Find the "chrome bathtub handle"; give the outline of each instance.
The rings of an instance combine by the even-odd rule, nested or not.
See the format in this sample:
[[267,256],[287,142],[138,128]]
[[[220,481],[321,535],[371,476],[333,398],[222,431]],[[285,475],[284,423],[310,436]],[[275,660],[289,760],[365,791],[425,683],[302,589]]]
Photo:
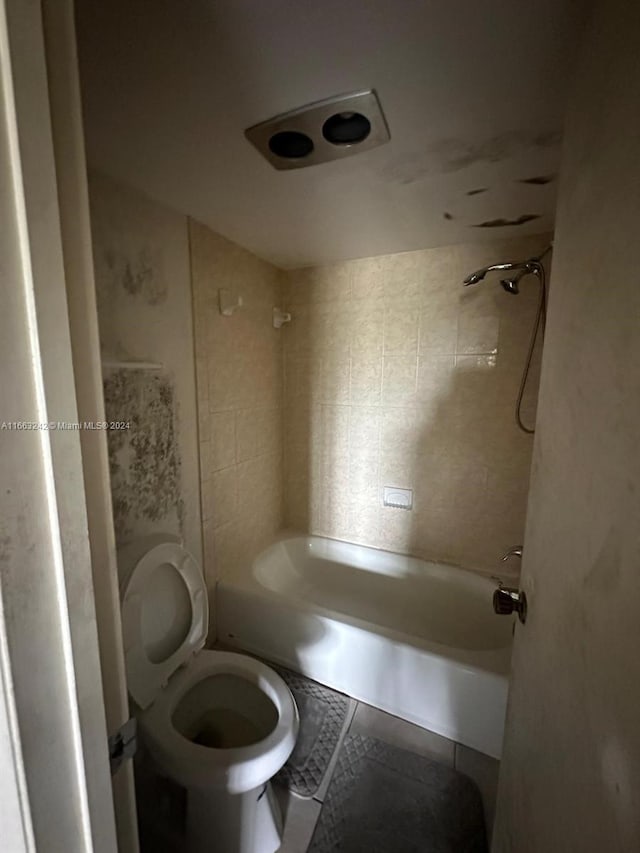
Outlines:
[[527,600],[525,592],[516,588],[500,586],[495,591],[493,595],[493,608],[495,613],[499,615],[510,615],[516,612],[521,623],[525,624],[527,616]]
[[[503,586],[502,580],[498,580],[499,585],[497,590],[493,593],[493,608],[495,613],[499,615],[509,615],[516,612],[521,623],[525,623],[527,615],[527,600],[525,592],[513,587],[509,587]],[[503,563],[512,557],[517,557],[521,559],[523,554],[523,545],[511,547],[501,558]]]

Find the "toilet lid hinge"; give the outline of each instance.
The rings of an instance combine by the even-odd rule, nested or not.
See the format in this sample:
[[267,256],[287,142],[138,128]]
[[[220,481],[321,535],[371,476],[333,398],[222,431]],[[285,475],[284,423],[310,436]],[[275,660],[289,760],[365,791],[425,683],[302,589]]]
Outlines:
[[111,776],[116,773],[123,761],[133,758],[137,749],[137,722],[135,718],[130,718],[112,735],[108,739],[108,744]]

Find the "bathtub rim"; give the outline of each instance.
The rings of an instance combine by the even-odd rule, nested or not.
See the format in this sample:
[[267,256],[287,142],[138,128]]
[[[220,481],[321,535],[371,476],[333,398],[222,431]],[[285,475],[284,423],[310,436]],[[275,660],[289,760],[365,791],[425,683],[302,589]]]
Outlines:
[[491,649],[465,649],[422,638],[395,628],[382,625],[326,607],[304,598],[274,590],[264,585],[256,576],[254,569],[257,561],[276,546],[291,539],[326,540],[393,556],[397,556],[436,565],[468,576],[476,581],[480,579],[489,585],[492,579],[497,582],[498,578],[439,561],[429,561],[416,557],[334,538],[284,529],[272,538],[250,559],[246,561],[234,577],[216,579],[214,595],[220,587],[236,587],[257,597],[263,597],[275,602],[285,602],[309,616],[315,615],[383,635],[392,642],[415,648],[436,659],[444,658],[472,673],[479,673],[502,681],[509,678],[513,640],[504,646]]

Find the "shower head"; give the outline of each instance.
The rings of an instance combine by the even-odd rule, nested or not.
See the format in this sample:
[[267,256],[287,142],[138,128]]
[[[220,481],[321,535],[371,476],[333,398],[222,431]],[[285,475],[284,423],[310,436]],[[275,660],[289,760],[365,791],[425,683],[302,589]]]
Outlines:
[[517,275],[510,278],[501,279],[500,283],[505,291],[512,294],[517,295],[519,294],[519,281],[523,273]]
[[533,262],[528,262],[526,266],[513,276],[507,277],[500,280],[500,283],[505,291],[515,295],[519,294],[519,282],[524,276],[530,273],[536,274],[536,269],[533,265]]

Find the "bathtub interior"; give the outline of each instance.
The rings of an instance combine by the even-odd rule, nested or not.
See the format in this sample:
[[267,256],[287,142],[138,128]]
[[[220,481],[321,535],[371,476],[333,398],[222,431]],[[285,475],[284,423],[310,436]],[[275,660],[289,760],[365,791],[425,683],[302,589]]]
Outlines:
[[372,624],[382,629],[400,631],[406,635],[452,648],[473,651],[504,649],[512,644],[513,620],[494,616],[491,599],[497,582],[472,572],[437,563],[428,563],[414,558],[313,536],[295,536],[281,539],[256,558],[251,569],[253,579],[264,589],[306,606],[313,606]]

